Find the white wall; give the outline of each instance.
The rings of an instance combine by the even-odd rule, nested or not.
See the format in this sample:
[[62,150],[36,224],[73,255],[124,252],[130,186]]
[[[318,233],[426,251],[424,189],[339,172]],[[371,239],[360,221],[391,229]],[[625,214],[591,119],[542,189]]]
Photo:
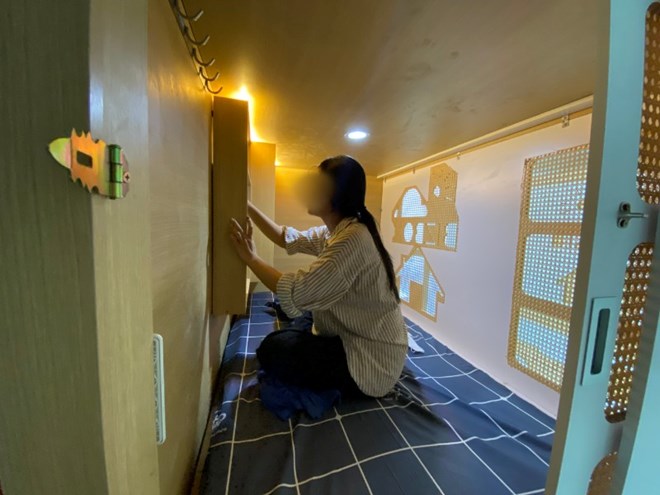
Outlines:
[[[432,321],[406,305],[401,305],[405,315],[476,366],[552,416],[556,416],[559,394],[507,364],[507,352],[521,197],[521,182],[526,158],[589,142],[591,114],[571,120],[570,127],[562,128],[560,124],[536,131],[463,155],[460,159],[442,160],[458,172],[457,207],[459,218],[457,252],[423,249],[446,294],[445,304],[439,304],[437,322]],[[401,256],[410,253],[411,246],[392,243],[394,231],[391,216],[396,202],[407,187],[415,185],[427,194],[430,166],[422,169],[387,179],[383,185],[382,228],[383,239],[394,260],[395,270],[399,268]]]

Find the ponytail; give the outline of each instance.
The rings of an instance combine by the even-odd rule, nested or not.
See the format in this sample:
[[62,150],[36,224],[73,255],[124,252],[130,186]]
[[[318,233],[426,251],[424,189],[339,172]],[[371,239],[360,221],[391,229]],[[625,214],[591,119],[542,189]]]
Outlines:
[[400,298],[395,276],[392,260],[390,255],[383,243],[375,220],[372,214],[367,210],[366,206],[362,206],[357,212],[356,216],[357,216],[359,222],[364,224],[368,229],[372,237],[386,270],[389,282],[390,289],[395,296],[397,303],[400,302]]

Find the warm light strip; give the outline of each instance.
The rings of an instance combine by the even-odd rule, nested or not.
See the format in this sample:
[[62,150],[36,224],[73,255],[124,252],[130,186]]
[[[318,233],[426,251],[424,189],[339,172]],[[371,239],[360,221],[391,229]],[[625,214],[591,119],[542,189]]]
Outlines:
[[440,160],[445,160],[453,158],[460,154],[468,153],[542,128],[561,123],[563,118],[573,119],[591,113],[593,105],[593,96],[589,96],[565,105],[477,138],[424,158],[399,167],[391,171],[378,175],[377,179],[384,179],[410,171],[436,164]]
[[255,128],[254,107],[254,97],[249,91],[246,85],[242,85],[238,91],[236,91],[230,95],[230,98],[235,99],[246,101],[248,102],[248,109],[250,128],[250,137],[251,141],[256,142],[263,142],[263,139],[260,137]]

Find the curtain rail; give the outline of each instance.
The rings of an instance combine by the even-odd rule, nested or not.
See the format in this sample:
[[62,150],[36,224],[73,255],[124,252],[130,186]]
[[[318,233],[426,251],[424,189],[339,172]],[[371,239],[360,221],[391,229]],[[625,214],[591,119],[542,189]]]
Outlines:
[[570,120],[591,113],[593,105],[593,96],[588,96],[536,116],[506,127],[424,158],[399,167],[391,171],[378,175],[377,178],[383,180],[435,164],[440,160],[451,159],[513,138],[522,135],[547,127],[561,123],[569,124]]

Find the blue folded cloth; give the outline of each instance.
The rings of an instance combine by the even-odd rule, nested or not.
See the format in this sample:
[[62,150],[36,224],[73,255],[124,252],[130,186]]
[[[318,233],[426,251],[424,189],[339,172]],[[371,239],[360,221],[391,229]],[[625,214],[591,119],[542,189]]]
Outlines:
[[287,420],[299,411],[303,411],[312,419],[317,419],[334,406],[341,396],[341,391],[334,389],[316,391],[283,383],[279,380],[269,375],[263,370],[259,370],[257,374],[260,385],[260,397],[264,407],[274,414],[281,420]]
[[284,311],[281,306],[278,300],[268,301],[264,304],[268,307],[274,312],[273,316],[275,316],[281,321],[287,322],[292,320]]
[[305,310],[301,316],[290,318],[281,307],[279,300],[276,297],[274,301],[267,301],[264,305],[268,307],[267,313],[277,317],[282,322],[287,323],[287,328],[297,328],[311,331],[313,323],[313,316],[311,311]]

